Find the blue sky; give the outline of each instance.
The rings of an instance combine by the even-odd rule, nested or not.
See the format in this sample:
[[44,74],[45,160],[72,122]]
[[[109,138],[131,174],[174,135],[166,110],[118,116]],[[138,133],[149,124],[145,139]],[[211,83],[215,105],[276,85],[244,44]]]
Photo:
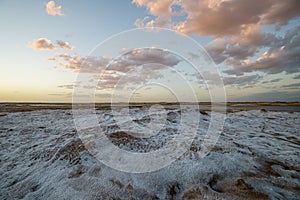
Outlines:
[[[78,62],[81,58],[89,59],[89,54],[100,43],[113,35],[135,28],[153,27],[159,27],[171,29],[187,35],[195,40],[204,47],[215,62],[224,81],[226,93],[229,101],[300,101],[300,51],[296,44],[299,40],[300,12],[297,1],[291,0],[284,2],[276,0],[272,0],[267,3],[253,3],[248,6],[249,1],[226,0],[218,1],[211,0],[197,1],[158,0],[110,1],[45,1],[27,0],[22,2],[14,0],[2,0],[0,4],[1,45],[0,50],[1,55],[0,64],[0,101],[70,102],[79,71],[72,62]],[[134,58],[130,53],[126,58],[135,60],[142,57],[147,64],[151,56],[162,62],[176,64],[167,67],[182,69],[183,74],[192,70],[186,62],[170,62],[176,59],[164,52],[160,55],[151,51],[138,51]],[[167,96],[168,92],[156,86],[151,90],[139,90],[140,100],[162,100],[174,100]],[[172,70],[163,68],[157,70],[151,77],[147,75],[147,81],[161,80],[167,77],[173,77],[169,82],[174,83],[173,87],[179,88],[177,78],[170,75]],[[196,80],[193,74],[188,78],[195,89],[203,87],[196,93],[205,98],[198,99],[205,102],[210,100],[204,83]],[[97,89],[100,101],[107,101],[112,91],[112,87]],[[136,77],[144,77],[139,74],[139,65],[130,66],[131,73],[136,73]],[[126,76],[121,66],[113,73],[119,76]],[[105,81],[113,85],[112,80],[117,80],[116,75],[109,75]],[[140,87],[145,81],[136,81],[136,87]],[[236,10],[235,15],[227,11]],[[127,43],[131,41],[124,41],[124,49]],[[132,85],[128,79],[126,85]],[[213,70],[206,72],[213,75]],[[61,55],[69,55],[63,59]],[[100,57],[109,56],[96,54]]]

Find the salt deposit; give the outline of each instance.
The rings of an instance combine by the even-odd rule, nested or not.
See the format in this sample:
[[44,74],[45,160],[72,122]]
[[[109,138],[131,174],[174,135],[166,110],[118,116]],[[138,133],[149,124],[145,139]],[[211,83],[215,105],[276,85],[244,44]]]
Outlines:
[[[211,112],[207,115],[201,114],[196,136],[188,151],[170,165],[157,171],[138,174],[121,172],[108,167],[94,157],[84,145],[77,132],[70,110],[39,110],[41,111],[2,113],[0,117],[0,135],[1,139],[0,158],[0,174],[1,178],[0,187],[0,199],[129,199],[263,199],[298,199],[300,195],[300,112],[261,112],[257,110],[245,111],[227,114],[225,125],[216,145],[210,147],[210,152],[205,158],[200,158],[197,153],[201,150],[203,135],[208,128]],[[128,151],[143,153],[153,151],[162,147],[177,134],[177,126],[180,115],[179,110],[173,109],[168,110],[165,126],[160,130],[160,134],[147,138],[135,138],[127,134],[125,130],[119,129],[109,110],[96,110],[100,125],[106,128],[104,133],[118,148]],[[135,123],[144,124],[148,123],[149,119],[146,112],[137,110],[133,116]]]

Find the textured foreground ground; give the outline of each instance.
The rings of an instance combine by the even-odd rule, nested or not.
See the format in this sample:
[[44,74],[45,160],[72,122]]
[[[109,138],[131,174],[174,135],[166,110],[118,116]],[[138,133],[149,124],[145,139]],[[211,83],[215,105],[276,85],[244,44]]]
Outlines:
[[[38,110],[40,111],[0,113],[0,199],[135,199],[299,199],[300,193],[300,112],[263,112],[256,110],[238,112],[228,114],[223,132],[215,146],[211,148],[211,152],[204,158],[197,157],[201,142],[201,136],[208,127],[210,116],[202,113],[200,117],[200,128],[190,150],[171,165],[158,171],[144,174],[132,174],[116,171],[106,166],[93,157],[86,149],[79,138],[72,117],[71,110]],[[180,113],[175,109],[169,109],[168,114],[168,120],[165,127],[158,136],[147,139],[134,139],[118,128],[110,114],[110,110],[97,110],[100,125],[105,126],[107,135],[114,144],[125,150],[140,152],[146,152],[160,148],[166,141],[176,134],[176,125]],[[139,108],[132,115],[136,118],[135,122],[140,124],[147,123],[147,113]]]

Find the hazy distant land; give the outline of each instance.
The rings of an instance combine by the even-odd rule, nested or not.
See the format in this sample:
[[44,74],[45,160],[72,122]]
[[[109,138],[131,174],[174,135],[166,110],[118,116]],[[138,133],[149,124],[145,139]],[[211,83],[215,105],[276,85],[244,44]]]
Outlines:
[[[226,102],[226,109],[228,113],[233,112],[253,110],[257,110],[264,109],[268,111],[272,111],[295,112],[300,112],[300,102]],[[42,110],[67,110],[72,109],[72,103],[0,103],[0,112],[24,112]],[[193,103],[185,102],[181,103],[159,102],[152,102],[142,103],[139,102],[135,103],[129,103],[128,105],[132,107],[139,106],[144,106],[156,104],[165,105],[194,104],[198,103]],[[111,106],[120,106],[125,105],[121,103],[117,104],[103,103],[96,103],[95,106],[96,109],[110,109]],[[199,102],[198,104],[200,109],[206,111],[211,111],[211,102]],[[224,106],[224,103],[214,103],[214,105],[220,105]]]

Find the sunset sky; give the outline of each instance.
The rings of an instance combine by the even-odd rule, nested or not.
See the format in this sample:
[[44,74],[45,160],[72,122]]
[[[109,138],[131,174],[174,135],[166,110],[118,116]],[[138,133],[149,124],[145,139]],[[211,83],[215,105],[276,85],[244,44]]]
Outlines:
[[[168,36],[165,36],[166,45],[164,49],[158,49],[154,43],[150,48],[140,49],[132,49],[124,54],[120,53],[130,45],[131,41],[120,42],[116,45],[122,46],[115,55],[121,54],[109,70],[102,70],[113,58],[109,55],[96,54],[100,57],[89,56],[98,45],[113,35],[135,28],[152,27],[160,27],[170,29],[189,36],[204,47],[216,64],[224,83],[228,101],[300,101],[300,5],[299,0],[132,0],[71,1],[63,0],[50,1],[38,0],[1,0],[0,5],[1,44],[0,75],[0,102],[71,102],[73,89],[75,85],[81,83],[75,81],[79,73],[91,74],[97,79],[97,73],[105,74],[103,84],[97,86],[97,93],[96,100],[101,101],[108,101],[113,89],[121,76],[129,77],[125,85],[135,87],[135,96],[131,99],[170,101],[174,100],[172,94],[159,85],[148,85],[147,80],[158,80],[162,83],[172,84],[182,96],[185,90],[182,82],[190,80],[197,95],[202,96],[199,100],[209,101],[205,88],[196,84],[206,84],[197,80],[189,63],[168,51]],[[173,74],[174,68],[184,74],[184,81]],[[80,68],[84,62],[88,62],[90,67]],[[211,76],[215,76],[211,71],[206,71]],[[129,72],[137,74],[130,76]],[[155,62],[159,64],[148,65]]]

